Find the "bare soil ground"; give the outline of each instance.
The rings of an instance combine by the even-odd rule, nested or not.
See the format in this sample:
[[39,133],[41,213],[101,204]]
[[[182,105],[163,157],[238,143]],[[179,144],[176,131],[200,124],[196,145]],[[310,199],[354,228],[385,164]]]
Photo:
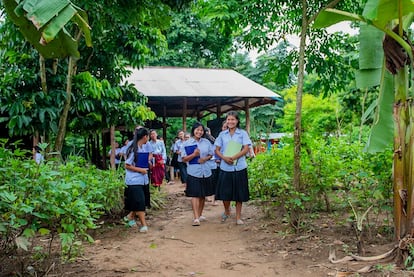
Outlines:
[[[161,188],[168,194],[168,205],[163,211],[148,211],[149,233],[140,234],[137,227],[129,228],[121,224],[103,224],[101,229],[95,230],[92,235],[96,241],[91,245],[85,245],[83,255],[73,262],[51,269],[46,276],[106,276],[110,277],[125,276],[224,276],[229,277],[252,276],[298,276],[302,277],[331,276],[413,276],[410,272],[397,269],[390,263],[382,263],[350,262],[338,264],[329,263],[328,258],[330,249],[335,249],[337,257],[341,258],[351,252],[355,253],[356,247],[355,237],[351,226],[339,225],[331,219],[322,216],[317,219],[312,219],[306,232],[299,234],[292,234],[281,218],[267,219],[263,217],[261,208],[249,203],[243,206],[243,218],[245,225],[236,225],[234,217],[229,219],[225,223],[221,223],[222,204],[215,206],[207,201],[204,214],[208,220],[197,227],[192,226],[192,214],[190,200],[184,196],[182,185],[177,182],[173,185],[165,185]],[[392,248],[392,238],[379,234],[374,234],[366,244],[367,256],[381,254]],[[359,269],[369,265],[375,265],[369,273],[355,273]]]

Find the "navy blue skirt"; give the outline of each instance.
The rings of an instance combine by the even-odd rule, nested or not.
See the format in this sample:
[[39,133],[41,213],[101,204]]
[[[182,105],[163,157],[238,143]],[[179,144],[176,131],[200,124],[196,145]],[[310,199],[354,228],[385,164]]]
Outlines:
[[231,172],[220,170],[218,178],[217,187],[215,197],[216,200],[231,201],[241,202],[245,202],[249,200],[249,195],[248,178],[247,169],[244,169],[240,171],[233,171]]
[[206,177],[200,178],[189,175],[187,175],[187,179],[186,194],[187,197],[204,197],[213,195],[215,192],[215,185],[212,181],[212,177]]
[[128,185],[126,190],[125,193],[125,210],[130,211],[145,211],[146,202],[145,191],[146,187],[148,187],[148,185]]

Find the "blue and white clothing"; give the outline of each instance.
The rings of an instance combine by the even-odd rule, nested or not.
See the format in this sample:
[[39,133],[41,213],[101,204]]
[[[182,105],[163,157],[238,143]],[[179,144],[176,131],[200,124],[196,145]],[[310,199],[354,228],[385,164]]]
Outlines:
[[119,154],[124,157],[126,157],[127,150],[128,148],[132,143],[132,141],[128,141],[127,145],[122,146],[120,149],[120,150]]
[[[115,163],[116,165],[120,164],[121,160],[119,158],[121,154],[121,147],[120,149],[119,147],[115,149]],[[111,155],[112,151],[112,149],[110,149],[108,153],[109,157]]]
[[[210,155],[214,155],[211,145],[210,141],[204,138],[200,138],[198,141],[194,138],[190,138],[183,143],[181,154],[181,158],[187,156],[185,149],[186,146],[196,145],[200,152],[200,158],[204,158]],[[191,176],[201,178],[206,177],[210,177],[212,174],[211,170],[211,166],[206,162],[201,164],[197,163],[193,164],[187,162],[187,174]]]
[[[145,174],[133,171],[126,169],[125,181],[126,185],[148,185],[149,181],[148,174],[145,173]],[[141,147],[137,146],[137,153],[147,153],[152,154],[153,150],[152,146],[148,143],[146,143],[141,146]],[[135,156],[134,151],[131,151],[131,152],[128,156],[125,163],[130,165],[134,165],[135,167]]]
[[38,152],[36,152],[35,156],[35,160],[37,164],[39,164],[44,161],[44,158],[42,154]]
[[[243,146],[248,145],[253,145],[246,131],[241,129],[237,128],[232,136],[229,131],[230,130],[225,130],[221,132],[215,141],[214,145],[220,147],[220,153],[224,153],[228,144],[230,140],[233,140],[243,145]],[[238,160],[234,165],[227,164],[223,159],[220,164],[220,169],[224,171],[239,171],[247,168],[246,156],[241,156]]]
[[211,159],[207,161],[207,163],[210,167],[211,170],[213,170],[217,169],[217,162],[215,162],[219,159],[214,153],[215,146],[210,141],[210,146],[213,153],[213,155]]
[[[178,151],[182,153],[183,151],[182,152],[182,147],[185,142],[186,141],[184,141],[180,139],[176,141],[173,148],[174,153],[176,153]],[[179,162],[183,162],[182,159],[181,155],[178,155],[177,161]]]
[[155,142],[151,140],[150,142],[149,140],[149,145],[150,143],[153,149],[153,154],[160,154],[162,157],[164,161],[164,165],[167,161],[167,157],[165,145],[163,141],[157,139]]

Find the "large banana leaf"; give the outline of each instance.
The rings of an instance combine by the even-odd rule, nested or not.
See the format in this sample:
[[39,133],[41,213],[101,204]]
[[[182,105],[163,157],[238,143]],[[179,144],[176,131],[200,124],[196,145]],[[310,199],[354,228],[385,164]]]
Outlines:
[[87,45],[92,47],[90,29],[86,13],[67,0],[26,0],[22,1],[10,0],[4,0],[3,2],[8,16],[18,27],[27,40],[46,58],[62,58],[68,56],[79,57],[78,47],[78,43],[69,33],[65,28],[65,25],[72,21],[82,30]]
[[384,55],[382,48],[382,40],[385,34],[372,26],[366,24],[362,24],[360,28],[359,37],[359,54],[359,69],[356,73],[356,84],[359,89],[364,89],[380,85],[381,74],[383,65]]
[[[377,26],[382,29],[384,29],[386,25],[394,19],[399,18],[399,15],[403,17],[408,14],[414,12],[414,0],[400,0],[398,1],[394,0],[368,0],[366,4],[363,12],[363,16],[368,20],[373,22],[375,26]],[[401,12],[401,14],[398,13]]]
[[362,16],[335,9],[328,8],[322,11],[321,12],[316,19],[313,26],[315,28],[325,28],[340,22],[343,21],[361,21],[369,23],[383,30],[388,23],[399,16],[398,11],[401,6],[401,16],[404,16],[414,12],[414,0],[402,0],[398,1],[394,0],[368,0],[365,6]]
[[[382,151],[392,143],[394,134],[394,125],[392,113],[393,112],[394,90],[393,77],[385,70],[384,61],[384,53],[382,49],[382,44],[384,33],[369,25],[362,24],[360,28],[359,39],[360,43],[359,52],[359,64],[360,70],[356,73],[357,88],[365,89],[374,86],[380,85],[380,90],[379,95],[375,103],[376,105],[374,121],[365,150],[372,153]],[[363,117],[368,117],[364,113]]]
[[364,150],[371,153],[379,152],[383,151],[388,146],[392,145],[394,134],[394,120],[392,115],[393,111],[394,93],[394,79],[392,75],[387,71],[384,66],[382,73],[379,96],[376,101],[377,101],[377,106],[375,118],[369,137],[369,138]]

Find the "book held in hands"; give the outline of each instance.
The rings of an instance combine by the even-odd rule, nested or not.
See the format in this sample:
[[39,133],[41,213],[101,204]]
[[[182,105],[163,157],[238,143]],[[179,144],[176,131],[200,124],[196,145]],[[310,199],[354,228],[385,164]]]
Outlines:
[[[189,145],[191,146],[186,146],[184,147],[187,155],[190,155],[194,153],[195,149],[197,149],[197,145]],[[199,164],[198,159],[199,161],[199,158],[201,157],[197,156],[195,157],[189,161],[189,164]]]
[[[240,143],[236,141],[232,140],[231,139],[228,143],[224,152],[223,155],[227,157],[231,157],[235,155],[236,154],[241,151],[243,145]],[[238,159],[233,162],[233,165],[236,165],[238,160]]]
[[135,158],[135,166],[140,168],[144,168],[148,169],[149,167],[149,153],[147,152],[137,152]]

